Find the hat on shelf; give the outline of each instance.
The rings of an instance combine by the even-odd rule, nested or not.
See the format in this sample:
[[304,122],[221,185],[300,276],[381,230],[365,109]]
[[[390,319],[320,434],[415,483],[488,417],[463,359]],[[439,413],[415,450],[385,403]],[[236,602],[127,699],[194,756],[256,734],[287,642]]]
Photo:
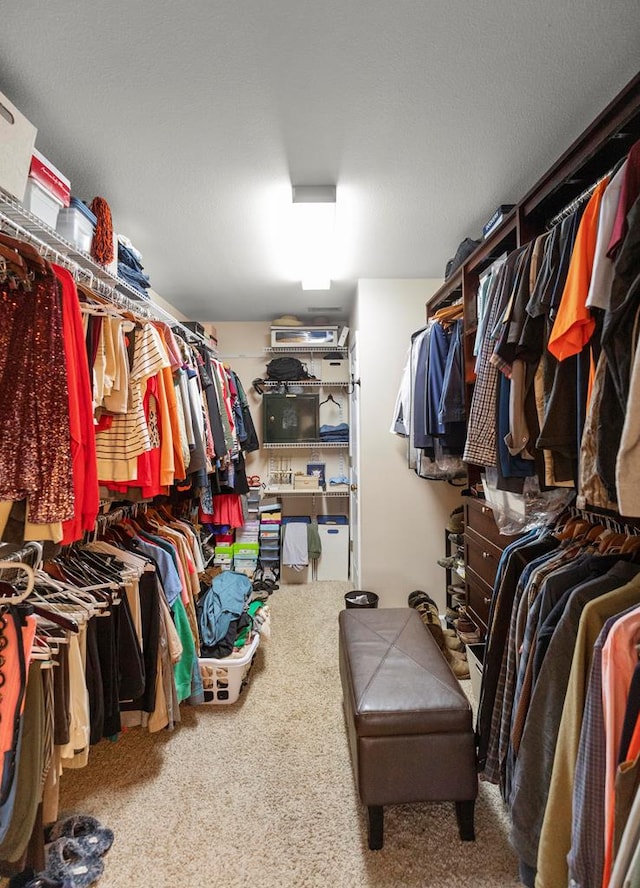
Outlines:
[[284,315],[277,318],[272,321],[272,326],[293,326],[291,327],[303,326],[303,322],[295,316],[291,315]]

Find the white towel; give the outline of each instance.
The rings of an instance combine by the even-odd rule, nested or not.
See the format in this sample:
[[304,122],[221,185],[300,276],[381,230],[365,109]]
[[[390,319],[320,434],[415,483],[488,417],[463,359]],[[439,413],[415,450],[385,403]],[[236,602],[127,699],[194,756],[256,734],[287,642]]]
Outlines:
[[296,570],[302,570],[309,562],[308,553],[307,530],[307,524],[300,522],[288,522],[285,527],[282,557],[283,564],[291,567]]

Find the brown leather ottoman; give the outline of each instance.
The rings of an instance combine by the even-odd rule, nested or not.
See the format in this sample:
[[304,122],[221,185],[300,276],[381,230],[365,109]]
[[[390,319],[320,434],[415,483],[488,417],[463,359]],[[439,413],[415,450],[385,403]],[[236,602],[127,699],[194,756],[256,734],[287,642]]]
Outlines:
[[368,840],[370,850],[380,849],[383,844],[383,805],[430,801],[455,801],[459,833],[461,840],[474,840],[474,806],[478,788],[472,715],[470,704],[433,638],[413,608],[357,609],[342,610],[339,615],[339,653],[344,709],[356,785],[362,802],[368,807]]

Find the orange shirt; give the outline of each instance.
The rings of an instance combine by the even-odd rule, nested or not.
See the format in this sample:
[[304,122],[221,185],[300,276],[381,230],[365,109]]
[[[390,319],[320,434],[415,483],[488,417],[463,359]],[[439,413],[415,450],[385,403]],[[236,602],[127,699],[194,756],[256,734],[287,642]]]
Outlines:
[[593,266],[597,235],[600,204],[610,178],[606,177],[596,187],[585,209],[579,226],[563,293],[548,345],[548,350],[560,361],[580,353],[593,334],[595,323],[586,304]]

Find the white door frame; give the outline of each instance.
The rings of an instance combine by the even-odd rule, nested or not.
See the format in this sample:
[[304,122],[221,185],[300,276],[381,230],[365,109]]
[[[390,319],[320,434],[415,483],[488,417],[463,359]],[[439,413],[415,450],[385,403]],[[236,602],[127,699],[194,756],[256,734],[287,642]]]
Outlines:
[[349,341],[351,386],[349,411],[350,423],[349,448],[350,519],[350,578],[356,589],[360,586],[361,569],[360,556],[361,548],[360,544],[359,483],[360,448],[360,383],[357,344],[357,332],[353,331]]

